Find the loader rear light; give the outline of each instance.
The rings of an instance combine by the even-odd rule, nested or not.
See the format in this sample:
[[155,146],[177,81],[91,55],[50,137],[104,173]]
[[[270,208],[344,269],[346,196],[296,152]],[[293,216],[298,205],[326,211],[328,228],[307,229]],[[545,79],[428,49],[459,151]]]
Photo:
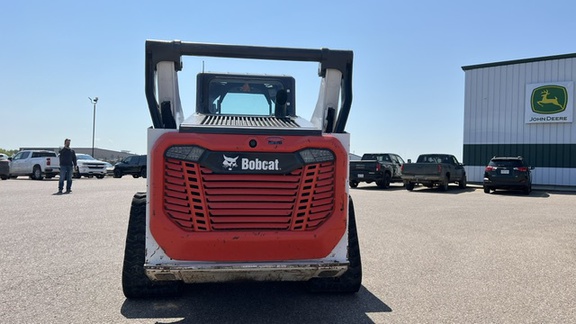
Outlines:
[[172,158],[187,161],[194,162],[198,162],[200,158],[205,151],[206,150],[200,147],[188,145],[189,146],[173,146],[168,149],[164,155],[168,158]]
[[324,149],[307,149],[299,152],[300,157],[304,160],[305,164],[314,163],[326,162],[330,161],[334,161],[334,155],[330,150]]

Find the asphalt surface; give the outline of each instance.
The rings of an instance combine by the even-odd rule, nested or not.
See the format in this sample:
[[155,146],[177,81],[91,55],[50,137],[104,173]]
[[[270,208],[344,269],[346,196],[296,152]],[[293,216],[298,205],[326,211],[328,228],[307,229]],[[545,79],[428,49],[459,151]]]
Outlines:
[[447,193],[419,187],[410,193],[396,184],[387,190],[378,189],[375,185],[362,185],[350,191],[355,203],[363,264],[364,279],[361,291],[354,295],[309,294],[300,283],[245,283],[189,285],[180,298],[131,301],[125,299],[121,290],[121,272],[125,235],[131,199],[134,193],[146,189],[145,179],[75,179],[72,195],[53,195],[57,190],[57,180],[33,181],[22,177],[15,180],[0,181],[0,323],[347,323],[576,323],[576,197],[574,193],[535,190],[529,195],[499,192],[485,195],[480,188],[459,189],[451,186]]

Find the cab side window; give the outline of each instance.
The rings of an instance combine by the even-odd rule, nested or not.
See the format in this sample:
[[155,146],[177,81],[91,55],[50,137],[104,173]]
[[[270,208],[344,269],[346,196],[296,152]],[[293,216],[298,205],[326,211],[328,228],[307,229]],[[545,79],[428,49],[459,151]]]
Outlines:
[[20,153],[19,153],[15,156],[13,160],[26,159],[30,154],[30,152],[22,152]]

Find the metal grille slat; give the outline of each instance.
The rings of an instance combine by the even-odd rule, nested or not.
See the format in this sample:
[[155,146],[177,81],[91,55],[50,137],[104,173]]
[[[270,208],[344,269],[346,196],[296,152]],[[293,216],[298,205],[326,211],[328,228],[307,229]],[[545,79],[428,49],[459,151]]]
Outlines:
[[209,231],[257,230],[290,231],[303,231],[312,230],[320,226],[334,211],[334,199],[333,195],[335,170],[333,162],[310,164],[285,175],[269,174],[215,174],[209,169],[194,163],[168,158],[165,162],[164,185],[164,214],[183,230],[196,232]]
[[235,116],[213,115],[208,115],[202,120],[201,125],[208,126],[225,126],[248,127],[256,127],[295,128],[299,128],[299,126],[296,122],[289,118],[279,118],[271,116],[256,117],[252,116]]

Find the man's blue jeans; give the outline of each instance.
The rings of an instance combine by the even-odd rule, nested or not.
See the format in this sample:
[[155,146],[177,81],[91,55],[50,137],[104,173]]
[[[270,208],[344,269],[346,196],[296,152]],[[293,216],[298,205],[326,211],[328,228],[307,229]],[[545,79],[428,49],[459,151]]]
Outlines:
[[60,166],[60,172],[58,190],[62,192],[64,185],[64,180],[66,180],[66,190],[69,191],[71,190],[72,180],[73,167],[71,166]]

